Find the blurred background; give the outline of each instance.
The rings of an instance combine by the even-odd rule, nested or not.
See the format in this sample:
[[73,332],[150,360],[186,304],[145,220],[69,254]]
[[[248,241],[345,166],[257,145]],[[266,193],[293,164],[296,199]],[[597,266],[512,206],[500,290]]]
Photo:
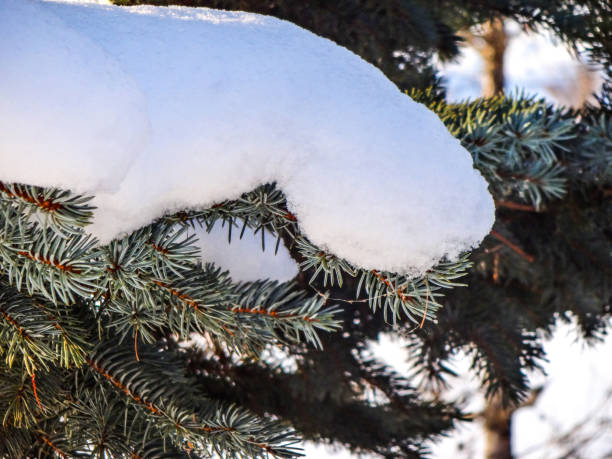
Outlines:
[[[542,371],[529,372],[529,382],[533,392],[527,400],[511,412],[511,438],[514,457],[524,459],[569,458],[599,459],[612,458],[612,340],[608,335],[596,342],[582,340],[575,322],[558,324],[551,335],[541,334],[547,358]],[[490,22],[461,32],[465,41],[457,58],[447,61],[436,58],[435,63],[446,89],[446,100],[453,104],[486,96],[492,96],[499,92],[494,76],[495,72],[503,73],[501,84],[506,94],[543,98],[554,106],[579,109],[588,104],[597,105],[597,96],[601,95],[604,74],[601,67],[578,49],[572,50],[548,29],[530,30],[511,20]],[[460,353],[453,358],[452,367],[458,376],[451,378],[444,398],[448,400],[464,400],[466,410],[474,414],[472,421],[463,423],[447,437],[429,444],[432,458],[485,458],[486,436],[484,413],[487,406],[479,379],[470,368],[471,359]],[[403,375],[410,376],[413,371],[409,362],[406,343],[390,333],[369,344],[372,355],[384,361]],[[340,446],[321,446],[307,441],[305,447],[306,457],[373,458],[378,456],[353,454]]]

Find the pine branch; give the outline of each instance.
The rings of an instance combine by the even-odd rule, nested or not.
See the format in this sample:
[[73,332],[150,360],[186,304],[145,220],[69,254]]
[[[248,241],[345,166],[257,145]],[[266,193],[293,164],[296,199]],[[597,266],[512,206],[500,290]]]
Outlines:
[[264,422],[244,410],[229,406],[223,408],[201,396],[196,398],[191,389],[179,380],[171,378],[167,368],[160,374],[159,353],[142,353],[140,361],[135,360],[129,349],[122,349],[116,344],[107,343],[98,347],[88,364],[91,368],[114,388],[125,395],[130,403],[140,408],[145,415],[155,418],[151,422],[167,438],[180,448],[194,448],[202,453],[210,452],[211,448],[226,453],[222,454],[238,453],[246,457],[263,457],[269,453],[276,457],[293,457],[295,453],[290,446],[295,442],[291,432],[278,425]]

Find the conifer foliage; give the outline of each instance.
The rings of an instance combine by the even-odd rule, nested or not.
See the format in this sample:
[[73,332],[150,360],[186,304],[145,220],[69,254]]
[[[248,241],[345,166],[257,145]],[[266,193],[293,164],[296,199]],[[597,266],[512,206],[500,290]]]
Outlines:
[[207,209],[168,216],[103,247],[85,231],[95,209],[88,204],[91,199],[60,190],[1,183],[0,202],[2,209],[0,306],[2,351],[0,398],[3,417],[0,453],[8,457],[32,457],[42,454],[70,457],[93,454],[100,457],[163,457],[206,456],[216,452],[225,457],[294,456],[297,436],[289,427],[278,419],[257,416],[243,407],[213,395],[187,370],[197,347],[191,340],[193,333],[205,338],[211,350],[229,354],[239,361],[256,359],[266,345],[306,343],[320,349],[320,333],[339,329],[338,307],[326,305],[326,295],[302,290],[293,282],[281,284],[270,281],[235,283],[215,266],[200,263],[192,227],[222,224],[239,233],[247,227],[288,239],[303,260],[303,267],[325,286],[340,286],[346,276],[360,280],[357,295],[363,291],[374,309],[381,307],[393,317],[406,315],[414,321],[432,317],[438,307],[435,291],[448,285],[469,266],[465,259],[441,266],[420,280],[372,271],[364,271],[313,246],[299,231],[296,220],[287,210],[283,195],[271,185]]
[[[333,8],[315,2],[305,9],[302,2],[264,2],[222,0],[172,3],[253,10],[287,18],[337,40],[380,67],[413,98],[431,107],[472,154],[474,163],[488,180],[498,208],[496,226],[480,249],[454,263],[441,263],[418,280],[394,273],[364,270],[315,246],[300,231],[297,219],[289,212],[282,191],[269,184],[214,207],[168,215],[108,245],[101,245],[86,232],[95,211],[88,198],[68,191],[0,182],[0,457],[60,457],[172,458],[183,457],[292,457],[299,454],[299,438],[341,442],[356,451],[376,452],[383,457],[417,457],[426,453],[425,441],[445,432],[466,415],[457,405],[440,402],[434,389],[444,384],[448,360],[457,350],[467,350],[488,394],[501,393],[509,403],[523,399],[528,389],[524,370],[537,367],[544,355],[536,333],[550,330],[557,318],[573,312],[587,338],[604,334],[611,313],[612,111],[607,85],[599,105],[576,112],[553,108],[540,100],[500,97],[461,104],[448,104],[428,62],[435,49],[449,56],[457,52],[457,29],[502,14],[532,25],[547,24],[571,45],[581,40],[610,74],[612,13],[606,1],[543,1],[380,2],[346,1]],[[236,283],[223,271],[199,260],[193,228],[225,225],[230,240],[248,229],[271,235],[289,248],[302,271],[295,281],[282,284],[266,281]],[[405,379],[367,354],[367,341],[390,329],[408,339],[415,379]],[[273,345],[294,357],[296,369],[260,358]],[[367,394],[374,389],[381,395],[374,401]],[[168,2],[119,1],[123,4]]]

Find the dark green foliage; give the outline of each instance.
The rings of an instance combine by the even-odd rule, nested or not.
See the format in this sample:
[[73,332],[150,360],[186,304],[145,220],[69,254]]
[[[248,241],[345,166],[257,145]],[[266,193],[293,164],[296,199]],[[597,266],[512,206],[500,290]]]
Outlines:
[[[467,352],[489,395],[499,390],[509,402],[522,399],[527,391],[525,370],[538,367],[544,356],[540,340],[560,320],[576,317],[584,336],[595,339],[606,333],[611,314],[612,236],[612,108],[607,85],[598,106],[577,112],[555,109],[538,100],[500,97],[448,105],[430,64],[434,51],[446,59],[457,54],[457,30],[497,16],[511,17],[531,27],[548,25],[571,46],[582,41],[593,59],[609,71],[612,52],[612,10],[607,0],[498,0],[308,1],[219,0],[143,1],[114,0],[121,4],[177,4],[247,10],[285,18],[342,44],[381,68],[401,88],[434,110],[473,155],[475,164],[487,179],[498,206],[494,231],[468,259],[438,265],[419,280],[384,272],[365,271],[311,244],[299,231],[299,222],[288,212],[282,191],[269,184],[209,209],[192,210],[165,217],[121,239],[102,247],[85,232],[94,211],[87,198],[34,186],[0,183],[0,457],[119,457],[144,458],[293,456],[297,437],[340,442],[357,451],[371,451],[385,457],[417,457],[427,453],[425,441],[445,433],[465,416],[459,404],[442,403],[436,395],[450,373],[447,360],[460,351]],[[239,237],[247,226],[262,234],[262,244],[286,244],[304,271],[291,283],[258,282],[237,284],[213,265],[200,265],[190,229],[199,225],[210,229],[216,224],[228,228],[228,239]],[[406,339],[415,377],[405,379],[370,357],[366,343],[383,332],[395,332]],[[293,358],[294,366],[263,357],[265,351],[279,348]],[[206,345],[189,341],[196,333]]]

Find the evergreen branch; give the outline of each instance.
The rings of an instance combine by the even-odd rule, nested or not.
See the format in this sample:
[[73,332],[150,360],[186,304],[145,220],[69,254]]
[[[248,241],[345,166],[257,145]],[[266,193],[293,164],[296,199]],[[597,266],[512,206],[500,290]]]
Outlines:
[[47,304],[43,305],[43,301],[37,301],[33,298],[32,305],[40,311],[43,312],[53,326],[61,335],[61,340],[56,340],[55,353],[61,365],[67,368],[74,366],[78,368],[85,363],[85,356],[88,349],[91,345],[87,342],[88,333],[81,321],[67,310],[60,307],[55,308],[54,314],[50,312],[51,307]]
[[[340,310],[333,308],[324,309],[325,300],[317,296],[308,298],[305,294],[297,289],[297,285],[291,282],[280,284],[268,281],[239,284],[235,290],[236,298],[230,304],[230,310],[238,316],[240,326],[248,335],[251,328],[256,330],[256,335],[262,336],[270,335],[282,341],[299,342],[302,335],[310,342],[316,346],[321,347],[321,343],[315,330],[333,331],[339,328],[340,323],[335,317]],[[242,315],[248,316],[241,320]]]
[[19,458],[26,457],[27,452],[33,441],[32,436],[28,430],[5,425],[0,425],[0,457],[13,458]]
[[25,249],[31,245],[32,237],[32,225],[27,221],[27,217],[15,207],[11,205],[7,205],[0,199],[0,265],[10,278],[14,277],[20,266],[20,262],[16,252]]
[[68,455],[58,447],[45,435],[41,433],[37,434],[41,440],[48,446],[59,456],[63,459],[68,459]]
[[59,270],[59,271],[72,273],[75,274],[81,274],[81,271],[71,266],[62,264],[60,262],[49,259],[42,255],[36,255],[31,252],[27,251],[18,251],[17,254],[28,259],[42,263],[48,266],[52,266]]
[[[297,219],[288,211],[285,199],[281,192],[272,185],[265,185],[251,192],[243,194],[239,200],[219,203],[204,211],[181,212],[165,219],[167,222],[205,226],[210,231],[218,220],[227,223],[229,241],[231,241],[232,229],[241,227],[237,222],[242,221],[241,237],[246,227],[261,232],[263,246],[263,235],[266,230],[277,237],[277,247],[280,240],[280,233],[286,234],[300,257],[300,269],[310,273],[310,283],[313,287],[321,274],[323,287],[343,286],[344,275],[362,280],[369,273],[352,265],[347,261],[320,249],[308,241],[299,231]],[[371,304],[375,311],[381,301],[389,307],[395,321],[400,310],[406,311],[406,315],[414,320],[418,315],[420,324],[422,316],[433,320],[435,312],[440,306],[437,302],[429,303],[433,296],[440,296],[439,292],[430,296],[426,287],[418,288],[416,293],[424,293],[415,300],[398,289],[388,289],[384,292],[379,290],[375,293],[366,291],[372,298]],[[461,260],[462,267],[441,262],[433,269],[436,273],[433,283],[436,291],[440,287],[447,288],[460,285],[451,281],[462,274],[469,265],[465,256]],[[423,279],[417,279],[415,283],[424,283]],[[381,281],[382,286],[388,287]]]
[[38,231],[34,232],[31,244],[25,249],[16,249],[15,252],[20,261],[17,270],[9,270],[9,279],[19,290],[24,283],[29,294],[39,293],[57,304],[58,300],[66,304],[74,304],[77,297],[89,297],[96,289],[96,265],[91,263],[92,251],[96,245],[96,241],[90,237],[80,233],[67,238],[61,236],[49,229],[45,231]]
[[[267,452],[279,457],[293,457],[293,452],[288,446],[294,441],[291,434],[281,427],[274,424],[266,424],[246,411],[208,402],[202,405],[202,397],[197,400],[192,396],[182,382],[167,379],[160,371],[162,367],[152,365],[159,357],[159,353],[145,352],[139,361],[134,360],[127,349],[122,349],[116,344],[109,346],[99,345],[97,350],[87,362],[91,369],[138,406],[157,420],[148,422],[162,423],[163,431],[178,447],[185,448],[189,444],[198,451],[208,451],[211,446],[219,452],[225,451],[229,454],[238,452],[246,457],[261,457]],[[190,405],[189,409],[182,408],[181,403]],[[166,367],[166,375],[171,374]]]
[[138,293],[149,289],[149,282],[147,274],[152,271],[153,260],[150,256],[151,252],[150,248],[145,242],[148,238],[148,231],[140,230],[122,239],[112,241],[100,250],[100,262],[104,268],[99,276],[98,286],[99,290],[105,292],[110,299],[120,296],[133,301]]
[[426,92],[414,91],[409,94],[414,98],[425,103],[440,116],[451,132],[462,140],[464,146],[472,153],[475,165],[489,181],[497,202],[520,201],[539,210],[546,203],[561,199],[570,185],[576,184],[581,188],[598,186],[609,181],[612,176],[612,119],[604,113],[588,116],[552,108],[543,101],[521,97],[515,98],[500,96],[488,99],[481,99],[465,104],[448,104]]
[[172,278],[165,281],[152,279],[150,284],[162,293],[162,297],[172,306],[167,310],[168,324],[180,337],[187,337],[192,330],[201,333],[210,332],[222,337],[227,337],[227,326],[231,329],[234,322],[232,316],[224,305],[230,293],[231,282],[228,275],[207,264],[204,268],[194,268],[180,278]]
[[0,325],[0,342],[7,344],[0,349],[0,354],[3,354],[6,362],[9,367],[13,366],[16,358],[20,357],[29,375],[34,374],[38,368],[48,369],[49,363],[58,359],[51,344],[58,335],[58,331],[34,305],[32,299],[21,295],[10,287],[0,283],[0,314],[4,320]]
[[199,249],[193,245],[195,240],[195,235],[184,237],[188,228],[184,226],[177,229],[175,225],[164,224],[161,222],[151,227],[151,234],[147,242],[154,251],[153,256],[156,262],[153,268],[153,275],[160,278],[165,278],[167,271],[179,276],[184,270],[189,270],[191,266],[199,263]]
[[92,360],[88,358],[86,362],[92,369],[102,376],[114,386],[137,403],[143,406],[152,413],[158,415],[164,415],[163,411],[157,407],[151,402],[144,399],[132,391],[118,379],[113,376],[109,373],[101,366],[97,364]]
[[133,301],[129,301],[119,298],[114,298],[105,304],[105,311],[108,315],[108,327],[116,330],[115,334],[121,343],[127,338],[132,337],[134,352],[138,361],[138,343],[141,341],[151,344],[157,341],[162,331],[167,328],[166,315],[164,310],[160,307],[149,307],[149,300],[137,295]]
[[0,406],[3,412],[2,425],[4,428],[11,426],[18,428],[28,427],[33,425],[38,414],[38,408],[30,380],[30,375],[20,367],[16,366],[3,369],[3,377],[0,381]]
[[53,188],[49,189],[34,186],[14,184],[7,184],[0,181],[0,200],[8,200],[29,207],[32,215],[39,213],[44,215],[43,225],[48,222],[59,231],[74,234],[79,228],[89,224],[93,215],[94,207],[87,204],[93,198],[72,195],[69,191],[64,191]]

